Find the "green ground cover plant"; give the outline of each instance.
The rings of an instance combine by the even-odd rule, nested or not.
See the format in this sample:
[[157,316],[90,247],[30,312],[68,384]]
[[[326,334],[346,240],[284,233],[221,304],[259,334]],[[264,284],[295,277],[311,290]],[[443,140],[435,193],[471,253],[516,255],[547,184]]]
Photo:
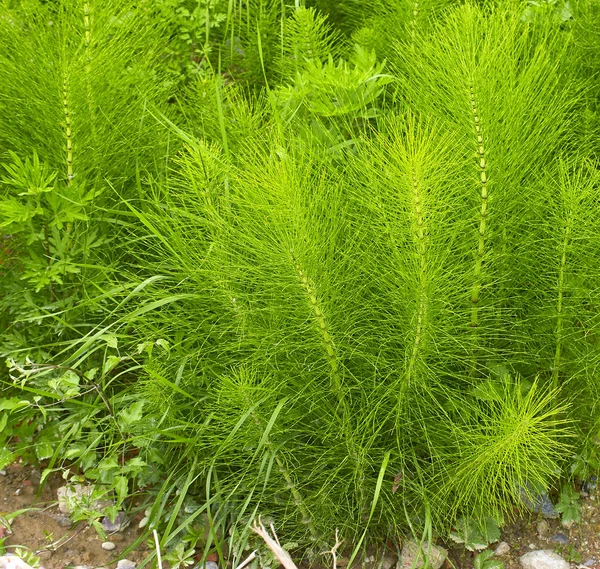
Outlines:
[[600,175],[598,165],[597,29],[600,5],[596,0],[387,2],[314,3],[261,0],[131,2],[127,0],[4,0],[0,4],[0,294],[4,391],[0,403],[1,467],[18,457],[44,465],[44,474],[70,467],[70,477],[90,479],[116,500],[110,515],[142,495],[150,508],[148,530],[158,529],[172,563],[185,563],[192,548],[241,558],[256,519],[274,525],[287,546],[313,558],[342,538],[355,556],[362,546],[407,534],[452,537],[480,550],[513,514],[538,493],[560,488],[559,510],[576,519],[573,482],[597,474],[599,462]]

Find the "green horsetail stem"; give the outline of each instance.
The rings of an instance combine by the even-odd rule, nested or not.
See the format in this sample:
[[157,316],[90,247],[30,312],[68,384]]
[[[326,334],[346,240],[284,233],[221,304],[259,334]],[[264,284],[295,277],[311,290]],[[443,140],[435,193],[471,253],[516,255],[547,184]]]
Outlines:
[[90,118],[91,129],[94,149],[96,146],[96,121],[93,92],[91,81],[91,63],[92,59],[90,47],[91,37],[91,16],[89,2],[84,2],[83,7],[84,39],[85,43],[86,57],[85,67],[84,68],[86,81],[87,101],[87,105]]
[[478,153],[479,173],[481,192],[481,202],[479,219],[478,244],[475,260],[474,273],[474,280],[471,295],[471,327],[475,328],[479,326],[479,309],[478,305],[482,286],[482,268],[485,251],[488,190],[487,186],[488,182],[487,176],[484,143],[477,106],[477,102],[475,96],[473,87],[471,87],[470,97],[475,127]]
[[311,285],[307,276],[292,252],[290,252],[302,288],[306,294],[311,305],[313,316],[319,332],[327,357],[335,390],[341,399],[343,394],[341,377],[339,371],[339,365],[334,343],[328,330],[328,327],[323,313],[321,309],[314,289]]
[[563,300],[566,276],[567,252],[569,244],[572,224],[571,211],[568,216],[563,237],[561,256],[561,261],[558,278],[557,318],[555,333],[556,340],[556,344],[553,368],[552,382],[554,388],[558,387],[559,371],[561,355],[563,318]]
[[427,281],[426,241],[422,203],[421,188],[419,181],[413,168],[412,183],[412,191],[414,219],[414,237],[419,259],[419,286],[418,299],[417,320],[414,340],[411,354],[406,373],[406,380],[403,386],[403,390],[407,388],[410,384],[418,356],[423,334],[423,328],[427,307],[426,291]]
[[417,19],[419,15],[419,11],[420,7],[418,2],[414,2],[413,6],[412,17],[410,24],[411,24],[410,35],[411,33],[411,47],[414,47],[417,28]]
[[84,34],[85,44],[88,48],[90,44],[90,11],[88,2],[84,2],[83,6],[84,24]]
[[66,153],[67,177],[67,185],[70,186],[73,178],[73,147],[72,142],[71,119],[69,104],[69,90],[67,73],[65,72],[63,79],[63,107],[65,118]]
[[[330,375],[333,386],[340,408],[340,420],[344,422],[351,417],[351,412],[344,396],[343,384],[341,375],[339,369],[339,364],[334,342],[329,332],[325,317],[319,303],[316,293],[307,276],[294,255],[290,250],[292,260],[294,264],[302,288],[306,294],[310,303],[314,320],[317,326],[327,358],[330,370]],[[360,454],[350,432],[346,432],[346,439],[349,455],[356,464],[360,463]]]

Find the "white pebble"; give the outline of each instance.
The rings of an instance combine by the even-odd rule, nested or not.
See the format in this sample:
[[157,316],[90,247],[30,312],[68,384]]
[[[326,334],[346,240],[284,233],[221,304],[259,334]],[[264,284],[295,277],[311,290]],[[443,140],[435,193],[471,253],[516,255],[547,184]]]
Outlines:
[[536,550],[521,556],[519,560],[523,569],[570,569],[570,564],[561,557],[561,556],[550,550]]
[[149,522],[149,518],[150,517],[146,516],[145,517],[141,519],[138,525],[138,526],[140,529],[145,527],[148,523]]
[[6,470],[0,470],[0,475],[2,476],[6,476],[7,474]]
[[136,563],[130,560],[126,559],[122,559],[118,561],[117,565],[117,569],[136,569]]
[[510,549],[510,545],[506,542],[504,541],[499,543],[494,552],[495,556],[503,556],[509,553]]
[[107,541],[108,542],[103,542],[101,545],[102,549],[103,549],[107,551],[111,551],[115,549],[117,547],[116,546],[113,542]]

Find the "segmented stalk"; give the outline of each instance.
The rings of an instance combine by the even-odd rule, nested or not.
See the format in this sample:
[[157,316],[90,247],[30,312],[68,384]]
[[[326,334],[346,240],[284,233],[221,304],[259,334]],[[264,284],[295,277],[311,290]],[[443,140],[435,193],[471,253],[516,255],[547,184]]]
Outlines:
[[423,330],[427,307],[426,290],[427,276],[426,240],[420,183],[415,172],[413,170],[412,181],[412,193],[414,216],[414,238],[416,245],[419,258],[419,284],[418,301],[417,320],[414,340],[411,354],[406,373],[406,381],[403,387],[404,389],[410,384],[418,356],[423,337]]
[[475,328],[479,326],[479,310],[478,306],[482,284],[482,268],[485,251],[485,249],[488,190],[487,186],[488,182],[486,167],[484,141],[473,87],[472,86],[470,96],[476,134],[481,194],[481,202],[479,220],[478,245],[475,259],[474,274],[474,280],[471,295],[471,327]]
[[71,116],[69,104],[69,89],[67,72],[65,72],[63,79],[63,106],[65,118],[66,155],[67,175],[67,185],[70,186],[74,175],[73,172],[73,150],[71,124]]
[[88,111],[90,116],[90,123],[93,145],[92,151],[95,151],[96,141],[96,122],[93,93],[91,79],[91,63],[92,59],[90,46],[91,40],[91,16],[89,2],[85,1],[83,5],[84,36],[86,56],[86,63],[84,68],[86,80],[87,102]]
[[292,259],[302,287],[309,299],[314,319],[317,325],[327,357],[331,373],[331,377],[336,391],[341,398],[342,394],[342,382],[339,370],[339,365],[334,343],[329,333],[326,321],[323,313],[321,309],[314,289],[311,285],[306,274],[300,265],[292,252],[291,253]]
[[413,5],[412,17],[410,25],[411,47],[414,48],[415,46],[416,35],[417,25],[417,19],[419,15],[419,11],[420,7],[418,1],[415,1]]
[[561,262],[559,271],[558,282],[557,318],[555,333],[556,340],[556,344],[554,360],[552,381],[555,388],[558,387],[559,370],[561,355],[563,319],[563,301],[566,276],[567,252],[569,244],[572,222],[571,216],[569,214],[565,229],[562,246]]
[[90,11],[88,2],[84,2],[83,6],[84,22],[84,36],[86,47],[89,47],[91,34],[90,29],[91,28],[90,23]]

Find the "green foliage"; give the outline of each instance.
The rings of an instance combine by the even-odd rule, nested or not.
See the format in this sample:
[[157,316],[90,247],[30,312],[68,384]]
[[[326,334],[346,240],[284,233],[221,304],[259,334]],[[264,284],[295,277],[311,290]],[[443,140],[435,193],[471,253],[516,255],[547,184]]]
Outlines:
[[[499,527],[534,489],[546,490],[573,476],[591,476],[598,468],[600,232],[596,70],[594,24],[599,18],[594,2],[376,2],[368,12],[360,0],[341,7],[322,1],[315,7],[271,0],[226,1],[31,0],[0,3],[0,189],[2,354],[9,358],[0,405],[0,467],[20,456],[43,467],[43,477],[74,464],[113,502],[101,511],[91,501],[73,514],[100,530],[99,515],[115,516],[140,488],[148,492],[147,528],[160,529],[161,547],[172,566],[190,566],[195,551],[230,550],[236,558],[254,544],[251,527],[258,514],[281,529],[286,544],[313,556],[330,549],[333,532],[355,547],[404,532],[446,535],[475,551],[498,539]],[[565,484],[557,508],[569,522],[579,515],[575,492]],[[484,551],[474,561],[478,569],[501,567]]]
[[504,569],[505,565],[501,560],[497,559],[493,559],[494,551],[486,550],[477,555],[474,561],[474,569]]
[[[485,549],[491,543],[498,541],[500,537],[500,531],[498,522],[495,518],[487,517],[481,521],[470,518],[461,517],[457,522],[455,528],[450,534],[450,538],[457,543],[462,543],[468,550],[473,551]],[[495,567],[488,558],[494,553],[490,551],[484,551],[476,557],[475,564],[475,568],[482,569]]]
[[561,491],[558,503],[555,505],[555,509],[561,516],[562,523],[569,526],[580,521],[581,517],[581,498],[578,492],[574,489],[572,485],[564,485]]

